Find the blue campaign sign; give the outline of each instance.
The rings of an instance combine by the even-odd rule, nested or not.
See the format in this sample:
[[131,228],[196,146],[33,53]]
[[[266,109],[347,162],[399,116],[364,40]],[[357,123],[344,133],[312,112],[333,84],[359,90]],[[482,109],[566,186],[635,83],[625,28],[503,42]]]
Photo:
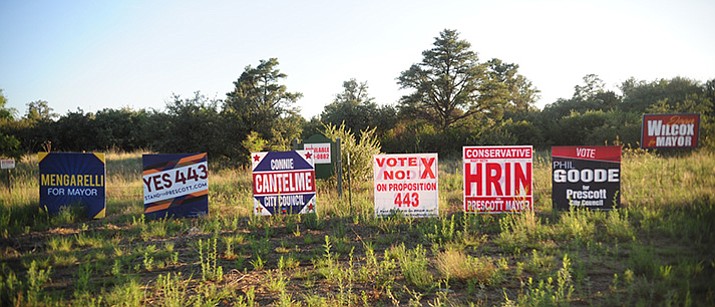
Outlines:
[[311,151],[301,150],[297,151],[277,152],[260,152],[251,154],[253,177],[254,215],[291,214],[298,214],[315,212],[315,195],[316,191],[315,182],[315,173],[313,155]]
[[144,191],[144,214],[149,219],[168,217],[195,217],[208,214],[208,164],[206,152],[196,154],[143,154],[143,175],[142,179]]
[[42,152],[38,154],[40,174],[40,207],[44,208],[51,214],[57,214],[63,206],[81,206],[85,207],[88,217],[96,219],[104,217],[106,212],[105,183],[105,158],[104,153],[54,153]]

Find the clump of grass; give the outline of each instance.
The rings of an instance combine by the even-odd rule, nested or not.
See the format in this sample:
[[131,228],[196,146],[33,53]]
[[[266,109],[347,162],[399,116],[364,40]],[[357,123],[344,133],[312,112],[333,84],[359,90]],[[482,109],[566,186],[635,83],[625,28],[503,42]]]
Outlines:
[[554,256],[547,255],[540,253],[536,249],[532,249],[531,256],[525,264],[524,268],[531,273],[535,275],[539,278],[543,278],[552,272],[554,268],[556,260]]
[[576,209],[572,208],[570,211],[562,213],[558,223],[555,227],[558,236],[562,239],[573,240],[577,243],[583,243],[592,242],[594,239],[594,235],[596,232],[596,220],[602,216],[604,212],[596,212],[583,209]]
[[509,214],[502,217],[499,222],[501,232],[494,242],[504,249],[518,255],[523,248],[536,248],[539,244],[539,239],[549,231],[542,225],[539,217],[532,211],[528,211],[521,214]]
[[530,277],[527,282],[524,289],[519,293],[516,302],[512,301],[505,292],[505,306],[566,306],[571,302],[574,288],[571,272],[571,263],[568,255],[564,255],[562,263],[562,268],[557,272],[556,280],[552,277],[536,282]]
[[146,295],[145,290],[143,290],[141,285],[134,279],[131,279],[126,282],[120,283],[115,286],[107,293],[102,292],[108,306],[124,306],[128,307],[141,305]]
[[428,290],[434,287],[434,276],[429,270],[429,260],[427,259],[426,252],[422,245],[418,245],[413,249],[407,250],[403,242],[400,246],[394,246],[390,249],[394,257],[396,257],[399,261],[399,265],[406,282],[423,290]]
[[68,237],[54,236],[56,237],[49,238],[47,242],[50,251],[55,252],[67,252],[71,251],[73,243],[71,239]]
[[464,282],[473,280],[480,284],[491,284],[499,270],[496,266],[488,257],[474,257],[467,255],[460,250],[452,249],[447,249],[436,256],[436,264],[439,271],[444,277],[450,280],[455,279]]
[[608,240],[614,240],[612,239],[627,241],[635,241],[635,231],[629,221],[629,211],[624,209],[620,209],[616,210],[615,209],[608,212],[605,221],[606,232]]

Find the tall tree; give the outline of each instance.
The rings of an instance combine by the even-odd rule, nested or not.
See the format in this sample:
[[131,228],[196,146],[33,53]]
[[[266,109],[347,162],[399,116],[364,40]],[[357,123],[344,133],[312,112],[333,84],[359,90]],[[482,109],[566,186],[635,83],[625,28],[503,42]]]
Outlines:
[[485,63],[480,63],[477,53],[470,50],[471,44],[465,40],[460,40],[458,31],[446,29],[435,40],[433,48],[422,52],[423,58],[422,62],[411,66],[398,77],[398,83],[402,89],[413,89],[412,93],[401,98],[399,107],[401,111],[429,121],[444,131],[457,122],[478,114],[499,120],[505,111],[527,111],[532,107],[538,93],[530,81],[518,73],[518,65],[504,62],[498,59],[493,59]]
[[4,90],[0,89],[0,120],[10,120],[13,118],[15,111],[13,108],[10,108],[6,107],[7,102],[7,98],[4,96],[3,91]]
[[479,99],[480,88],[485,79],[485,67],[479,63],[477,53],[470,50],[471,44],[465,40],[460,40],[458,31],[445,29],[435,39],[433,48],[422,52],[423,58],[422,63],[414,64],[407,70],[402,72],[397,82],[401,89],[413,89],[412,93],[401,98],[400,103],[401,110],[427,120],[444,130],[459,120],[488,109]]
[[47,101],[42,100],[39,100],[28,103],[27,106],[26,119],[34,121],[43,121],[48,122],[53,120],[58,117],[58,114],[53,112],[54,111],[49,105]]
[[387,106],[381,107],[376,104],[374,98],[369,96],[367,82],[359,82],[355,79],[351,79],[343,82],[343,91],[337,94],[333,102],[325,106],[321,116],[322,122],[338,126],[344,123],[346,128],[350,129],[352,132],[357,133],[368,128],[379,128],[381,133],[393,127],[396,120],[394,108]]
[[13,108],[6,108],[7,100],[3,93],[3,89],[0,89],[0,156],[4,156],[19,157],[20,153],[19,149],[20,143],[18,139],[14,136],[5,134],[4,131],[7,125],[8,125],[12,122],[15,111]]
[[659,103],[664,107],[673,111],[682,111],[693,112],[697,110],[682,106],[685,102],[694,100],[703,102],[710,101],[706,97],[706,86],[702,86],[700,82],[692,79],[680,77],[676,77],[671,79],[661,79],[649,82],[643,80],[639,81],[634,78],[630,78],[622,83],[620,88],[623,93],[623,100],[621,106],[622,111],[637,112],[645,112],[655,103]]
[[214,156],[224,155],[224,145],[230,137],[223,128],[223,121],[219,113],[217,100],[208,98],[197,91],[192,98],[183,98],[178,95],[173,94],[173,101],[166,103],[166,113],[154,119],[162,130],[155,138],[153,144],[156,149],[171,152],[198,152],[205,151]]
[[599,76],[595,74],[588,74],[582,78],[584,84],[574,86],[574,90],[573,99],[583,100],[587,100],[592,98],[596,96],[597,94],[605,91],[605,84],[603,80]]
[[486,80],[481,87],[482,97],[482,101],[495,100],[486,104],[495,107],[502,107],[504,111],[519,112],[534,111],[534,103],[538,97],[539,92],[526,77],[518,73],[519,65],[512,63],[506,63],[496,57],[486,62]]
[[274,146],[288,146],[291,139],[300,135],[300,128],[302,123],[294,123],[300,119],[298,108],[294,106],[297,100],[302,97],[302,93],[288,91],[285,85],[280,82],[288,76],[278,69],[279,62],[275,57],[268,60],[261,60],[258,66],[254,67],[249,65],[234,84],[234,90],[228,93],[224,105],[224,114],[234,121],[234,131],[243,139],[249,132],[254,131]]
[[597,74],[589,74],[582,77],[583,84],[574,86],[574,93],[570,99],[559,98],[556,102],[546,105],[543,113],[547,118],[558,119],[565,116],[570,116],[572,112],[583,113],[590,111],[608,111],[617,108],[621,102],[621,98],[615,92],[605,89],[605,84]]

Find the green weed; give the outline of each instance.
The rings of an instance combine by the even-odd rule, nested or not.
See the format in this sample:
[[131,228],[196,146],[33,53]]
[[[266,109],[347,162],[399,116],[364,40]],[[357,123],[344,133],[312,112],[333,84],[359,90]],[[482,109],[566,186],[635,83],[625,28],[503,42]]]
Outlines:
[[218,260],[217,239],[215,237],[204,242],[201,238],[198,242],[199,256],[201,267],[201,271],[202,281],[210,280],[219,282],[223,280],[223,267],[218,264]]

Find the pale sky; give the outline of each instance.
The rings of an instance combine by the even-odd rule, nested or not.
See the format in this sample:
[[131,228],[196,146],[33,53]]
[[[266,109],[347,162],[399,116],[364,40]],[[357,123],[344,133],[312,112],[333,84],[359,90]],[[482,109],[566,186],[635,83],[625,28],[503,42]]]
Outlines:
[[106,108],[162,109],[173,93],[189,98],[196,90],[212,98],[223,99],[247,65],[257,66],[261,59],[278,58],[280,70],[289,76],[284,81],[290,91],[304,93],[298,104],[306,120],[320,113],[342,88],[342,82],[354,78],[368,83],[370,95],[380,104],[394,104],[407,91],[400,91],[395,79],[412,64],[422,60],[421,52],[432,47],[435,37],[444,29],[457,29],[484,61],[495,57],[520,66],[519,71],[541,91],[540,108],[561,98],[570,98],[583,76],[594,73],[600,76],[612,90],[629,77],[647,81],[678,76],[704,81],[715,78],[715,0],[654,1],[242,1],[112,1],[0,0],[0,86],[12,107],[24,115],[28,101],[45,100],[60,115],[78,108],[93,112]]

